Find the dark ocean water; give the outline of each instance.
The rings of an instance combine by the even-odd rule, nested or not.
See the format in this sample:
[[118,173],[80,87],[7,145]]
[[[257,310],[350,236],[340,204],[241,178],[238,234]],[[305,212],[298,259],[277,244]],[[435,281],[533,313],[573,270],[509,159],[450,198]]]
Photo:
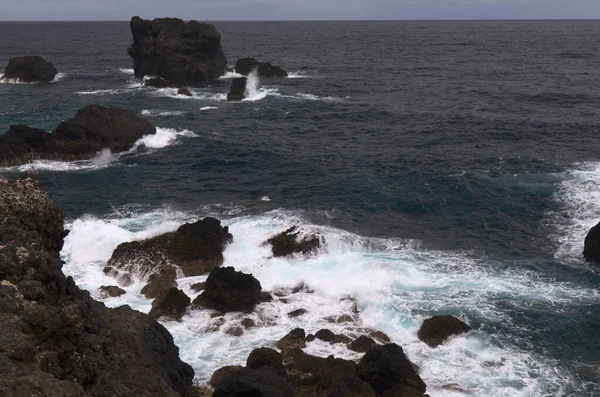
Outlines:
[[[394,297],[381,308],[383,327],[393,334],[394,309],[403,316],[398,329],[412,330],[421,317],[437,312],[462,314],[486,336],[485,354],[473,357],[473,346],[450,349],[440,370],[423,375],[433,383],[451,368],[464,366],[477,396],[600,396],[600,272],[579,258],[586,230],[600,219],[600,41],[600,21],[556,21],[552,22],[374,22],[216,23],[230,66],[240,57],[251,56],[285,67],[295,78],[264,80],[250,102],[228,103],[223,99],[231,80],[222,78],[194,91],[192,99],[176,97],[172,91],[139,88],[130,71],[131,63],[126,50],[131,41],[128,23],[0,23],[0,66],[15,55],[38,54],[52,61],[63,75],[57,82],[42,85],[0,84],[0,132],[16,122],[50,130],[88,103],[120,106],[144,115],[174,141],[157,143],[149,150],[126,154],[108,164],[72,166],[53,164],[19,168],[36,170],[70,221],[129,219],[134,225],[119,226],[134,233],[148,226],[138,219],[166,208],[178,214],[213,213],[231,222],[233,230],[244,219],[300,219],[304,223],[386,242],[399,242],[410,247],[411,260],[394,257],[392,267],[414,266],[424,276],[381,292]],[[495,348],[525,357],[518,365],[500,360],[503,371],[482,362]],[[367,251],[384,262],[400,251],[389,248]],[[412,280],[410,271],[399,278]],[[204,363],[193,367],[202,373]],[[446,395],[435,389],[431,396]],[[397,340],[406,341],[398,330]],[[415,347],[415,354],[428,356]]]

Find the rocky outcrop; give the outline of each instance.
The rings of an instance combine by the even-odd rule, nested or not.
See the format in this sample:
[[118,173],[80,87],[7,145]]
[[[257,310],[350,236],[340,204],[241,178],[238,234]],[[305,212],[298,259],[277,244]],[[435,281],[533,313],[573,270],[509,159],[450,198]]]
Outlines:
[[187,223],[179,227],[177,231],[167,233],[146,240],[123,243],[116,248],[108,262],[109,274],[116,276],[123,272],[135,273],[139,278],[144,278],[154,273],[159,273],[166,267],[178,266],[185,277],[204,275],[223,263],[223,251],[226,245],[232,241],[232,237],[227,228],[222,226],[219,220],[209,217],[193,223]]
[[233,375],[244,367],[237,365],[235,366],[229,366],[223,367],[215,371],[212,376],[209,382],[210,386],[216,387],[220,382],[229,377]]
[[265,347],[253,350],[248,357],[246,367],[254,369],[267,368],[271,369],[281,376],[285,378],[286,372],[285,368],[283,364],[283,358],[281,353],[269,348]]
[[245,94],[247,81],[247,77],[242,77],[240,78],[235,78],[232,80],[232,84],[227,96],[227,101],[240,101],[245,98]]
[[238,60],[235,66],[235,72],[243,75],[248,76],[253,70],[257,70],[258,76],[267,78],[276,77],[283,78],[288,76],[288,73],[279,66],[275,66],[270,63],[266,62],[260,62],[253,58],[245,58]]
[[222,48],[220,35],[213,25],[200,23],[196,21],[185,22],[177,18],[164,18],[152,20],[145,20],[138,17],[132,17],[130,25],[134,43],[128,48],[128,54],[133,60],[134,73],[136,77],[152,76],[161,78],[176,86],[197,86],[224,74],[227,61]]
[[89,105],[82,109],[71,119],[62,123],[51,133],[21,125],[12,125],[7,133],[0,135],[0,166],[10,166],[24,164],[38,159],[65,161],[81,160],[91,158],[103,149],[109,149],[113,152],[120,152],[130,149],[138,139],[146,135],[156,134],[156,129],[152,124],[129,111],[114,107],[105,107],[97,105]]
[[177,93],[179,95],[191,97],[192,95],[192,94],[188,89],[184,88],[180,88]]
[[349,344],[348,348],[353,351],[361,353],[365,353],[372,347],[376,345],[376,342],[372,339],[366,336],[362,335],[351,343]]
[[158,297],[160,295],[171,288],[179,286],[176,280],[176,269],[170,266],[168,266],[161,269],[160,273],[155,273],[151,275],[148,279],[149,283],[143,287],[140,293],[149,299],[153,299]]
[[322,238],[316,234],[307,232],[295,226],[283,232],[278,234],[265,242],[272,246],[272,252],[275,257],[289,256],[297,253],[305,255],[309,255],[315,253],[322,244]]
[[236,271],[233,267],[227,267],[225,268],[217,268],[212,271],[207,278],[205,290],[193,302],[194,308],[204,308],[211,309],[223,312],[236,312],[234,311],[248,312],[252,310],[256,304],[261,303],[261,287],[260,282],[251,275]]
[[465,333],[471,330],[471,327],[457,318],[449,315],[443,316],[435,316],[424,321],[418,332],[419,339],[428,345],[434,348],[444,343],[448,339],[453,336]]
[[301,349],[306,347],[306,343],[305,338],[306,338],[305,329],[297,328],[292,330],[276,343],[276,346],[285,353],[292,350],[297,349]]
[[587,261],[596,263],[600,265],[600,222],[597,225],[591,228],[586,236],[584,243],[584,247],[583,256]]
[[147,87],[160,88],[158,89],[165,88],[177,88],[177,86],[162,78],[149,78],[144,80],[144,84],[143,85]]
[[23,57],[11,58],[6,67],[2,79],[11,80],[17,80],[20,82],[34,83],[32,82],[49,82],[55,79],[58,72],[52,63],[45,60],[39,56],[25,56]]
[[0,180],[0,307],[0,361],[2,365],[2,375],[0,381],[0,396],[112,396],[123,397],[136,396],[149,397],[158,395],[172,397],[193,395],[192,381],[194,373],[191,367],[180,360],[171,336],[165,328],[150,317],[125,306],[111,310],[90,297],[89,293],[79,290],[71,277],[65,277],[61,269],[63,263],[59,255],[66,232],[63,227],[62,213],[43,190],[36,179],[23,177],[14,181]]
[[285,381],[285,380],[274,371],[268,368],[255,369],[247,368],[242,368],[233,375],[220,382],[217,386],[214,391],[213,397],[239,397],[243,396],[252,397],[294,397],[292,389]]
[[126,294],[126,291],[117,286],[101,286],[98,291],[101,299],[105,299],[111,297],[118,297],[123,295]]
[[400,396],[419,397],[424,396],[426,389],[426,385],[415,371],[412,364],[406,357],[401,347],[395,344],[388,344],[386,345],[377,345],[369,349],[360,361],[357,370],[358,376],[363,380],[369,383],[372,388],[378,395],[389,396]]
[[152,303],[152,307],[148,315],[157,319],[163,317],[165,317],[176,320],[180,320],[186,309],[190,304],[191,300],[184,292],[175,287],[173,287],[160,294]]
[[[352,340],[348,337],[344,335],[338,334],[340,335],[334,333],[330,330],[326,329],[321,329],[315,333],[314,338],[333,344],[342,343],[350,343]],[[307,341],[310,339],[307,337]]]

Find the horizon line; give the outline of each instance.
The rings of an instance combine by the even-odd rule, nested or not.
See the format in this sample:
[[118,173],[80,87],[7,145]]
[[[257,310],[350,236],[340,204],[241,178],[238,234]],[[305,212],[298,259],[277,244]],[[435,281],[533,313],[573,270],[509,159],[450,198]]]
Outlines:
[[[600,21],[600,18],[476,18],[454,19],[359,19],[256,19],[252,20],[236,19],[204,19],[201,21],[210,22],[479,22],[483,22],[487,21],[491,22],[512,21]],[[103,23],[130,22],[130,19],[122,20],[80,20],[70,19],[68,20],[0,20],[0,23],[52,23],[57,22],[70,23]],[[158,17],[161,18],[175,18],[184,19],[178,17]],[[154,18],[142,18],[145,19],[156,19]]]

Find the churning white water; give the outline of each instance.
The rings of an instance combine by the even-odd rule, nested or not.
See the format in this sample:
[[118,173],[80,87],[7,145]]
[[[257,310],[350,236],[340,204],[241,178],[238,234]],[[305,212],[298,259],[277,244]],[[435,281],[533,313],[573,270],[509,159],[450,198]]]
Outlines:
[[[211,318],[212,311],[189,311],[180,322],[164,322],[180,348],[181,359],[193,365],[198,383],[206,382],[215,370],[225,365],[244,364],[249,352],[256,347],[271,346],[293,328],[301,327],[311,334],[324,327],[354,337],[374,329],[383,331],[404,348],[410,359],[421,367],[421,374],[432,397],[457,395],[440,387],[455,382],[476,396],[536,396],[561,395],[563,387],[569,383],[569,377],[553,362],[521,348],[520,341],[478,331],[454,339],[434,350],[417,340],[416,334],[422,320],[433,313],[451,313],[466,319],[473,315],[490,324],[510,321],[509,317],[494,305],[498,296],[526,306],[536,301],[551,304],[588,302],[597,296],[597,291],[541,278],[524,270],[500,270],[484,265],[487,259],[474,259],[467,253],[423,250],[416,241],[369,238],[331,227],[308,224],[300,213],[277,210],[258,215],[240,216],[225,220],[235,240],[224,251],[225,265],[254,275],[261,283],[264,290],[286,293],[303,283],[307,287],[300,292],[286,296],[287,304],[278,299],[259,305],[252,314],[228,313],[223,320]],[[115,281],[103,274],[102,270],[118,243],[148,238],[175,229],[185,221],[197,220],[199,216],[163,208],[148,212],[129,209],[125,212],[116,212],[104,218],[86,216],[70,221],[66,227],[71,230],[66,239],[62,255],[66,263],[64,269],[79,285],[95,294],[100,285],[115,285]],[[324,236],[328,244],[316,256],[309,258],[274,258],[263,242],[273,234],[297,223]],[[129,305],[138,310],[148,313],[151,301],[138,294],[144,281],[137,279],[124,296],[105,300],[108,306]],[[356,360],[361,356],[349,350],[343,344],[331,345],[318,341],[307,344],[306,352],[320,356],[333,355]],[[238,327],[245,317],[253,318],[257,325],[238,337],[227,334],[229,328]],[[343,314],[354,315],[355,304],[359,312],[355,323],[332,324],[326,318]],[[206,277],[192,277],[178,280],[180,286],[192,299],[197,295],[188,287]],[[309,311],[303,316],[291,319],[287,313],[301,308]],[[203,211],[202,216],[211,215],[209,211]]]

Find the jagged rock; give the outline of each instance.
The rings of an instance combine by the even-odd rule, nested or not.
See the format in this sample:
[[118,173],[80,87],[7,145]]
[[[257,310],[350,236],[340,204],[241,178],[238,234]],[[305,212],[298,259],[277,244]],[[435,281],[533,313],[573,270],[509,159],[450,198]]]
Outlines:
[[227,96],[227,101],[240,101],[245,98],[245,94],[247,81],[247,77],[242,77],[240,78],[235,78],[232,80],[232,84]]
[[390,396],[402,396],[419,397],[423,396],[426,390],[426,386],[414,369],[411,362],[407,359],[401,347],[395,344],[389,344],[385,345],[375,345],[367,352],[359,362],[357,372],[359,377],[370,384],[373,389],[378,395]]
[[238,311],[247,312],[252,310],[256,304],[261,303],[261,287],[260,282],[250,275],[240,272],[235,271],[234,267],[228,267],[224,268],[216,268],[210,273],[206,281],[206,288],[203,293],[196,298],[193,303],[196,308],[206,308],[226,312]]
[[584,243],[584,248],[583,255],[585,259],[590,262],[600,263],[600,222],[597,225],[591,228],[586,236]]
[[146,76],[154,76],[162,78],[174,85],[183,86],[197,86],[224,74],[227,61],[221,46],[221,36],[213,25],[200,23],[196,21],[185,22],[177,18],[163,18],[152,20],[144,20],[136,16],[131,19],[130,25],[133,38],[133,43],[128,50],[128,54],[133,60],[135,76],[139,78]]
[[273,370],[282,377],[286,377],[286,372],[285,368],[283,364],[283,358],[281,353],[269,348],[264,347],[262,348],[254,349],[250,354],[247,359],[246,367],[254,369],[269,368]]
[[[128,397],[177,396],[192,397],[194,372],[190,366],[180,361],[177,348],[167,330],[152,318],[126,306],[111,309],[91,298],[88,292],[79,290],[71,277],[64,277],[60,253],[66,233],[63,224],[62,213],[35,178],[25,177],[10,181],[0,178],[0,240],[4,246],[0,253],[0,344],[6,348],[0,350],[0,361],[2,365],[2,379],[0,383],[0,396],[105,396]],[[29,253],[26,260],[20,261],[17,252],[23,248]],[[26,299],[25,294],[38,299],[35,303]],[[41,285],[44,293],[38,292]]]
[[101,286],[98,291],[101,299],[105,299],[109,297],[118,297],[123,295],[127,292],[121,288],[117,286]]
[[384,333],[380,331],[374,331],[370,333],[369,336],[375,339],[385,343],[389,343],[390,342],[390,338]]
[[185,293],[177,288],[173,287],[159,295],[152,303],[152,307],[149,313],[149,315],[157,319],[163,317],[169,317],[178,320],[180,320],[186,309],[190,304],[191,300]]
[[206,287],[206,282],[201,282],[193,284],[189,287],[195,292],[198,292],[203,291]]
[[293,318],[301,316],[307,313],[307,310],[302,308],[289,312],[288,315],[289,317]]
[[174,88],[173,84],[166,80],[162,78],[148,78],[144,80],[144,86],[156,88]]
[[216,387],[220,382],[229,377],[233,375],[244,367],[237,365],[239,366],[227,366],[219,369],[214,372],[209,382],[210,386]]
[[305,336],[305,332],[302,328],[297,328],[291,331],[275,344],[279,349],[283,351],[289,351],[294,349],[301,348],[299,349],[306,347]]
[[244,318],[241,323],[244,327],[246,329],[252,328],[255,326],[255,322],[254,320],[249,318]]
[[288,73],[279,66],[275,66],[270,63],[266,62],[260,62],[253,58],[245,58],[238,60],[235,66],[235,72],[247,76],[254,70],[256,69],[260,77],[268,77],[266,78],[275,77],[287,77]]
[[0,135],[0,166],[9,166],[18,165],[41,159],[63,161],[69,161],[87,159],[91,158],[104,149],[109,149],[113,152],[120,152],[130,149],[139,138],[156,133],[155,127],[147,121],[126,110],[114,107],[105,107],[97,105],[88,105],[82,109],[71,119],[62,123],[50,134],[42,130],[30,128],[23,125],[12,125],[7,133]]
[[157,297],[162,293],[170,289],[171,288],[179,286],[176,280],[175,282],[176,274],[176,269],[170,266],[165,266],[167,267],[162,268],[159,274],[153,274],[148,278],[149,283],[143,287],[140,293],[149,299],[153,299]]
[[273,297],[270,293],[265,291],[266,292],[261,292],[260,297],[260,301],[263,302],[269,302],[273,301]]
[[25,56],[10,59],[6,67],[2,79],[17,79],[21,82],[25,82],[29,83],[36,82],[49,82],[55,79],[58,72],[52,63],[45,60],[39,56]]
[[178,91],[178,95],[188,96],[191,97],[192,95],[192,94],[188,89],[184,88],[180,88]]
[[419,339],[428,345],[434,348],[443,343],[452,336],[463,334],[471,330],[471,327],[457,318],[452,316],[447,315],[445,316],[435,316],[424,321],[418,332]]
[[223,263],[223,257],[222,253],[225,247],[233,239],[227,227],[222,227],[219,220],[209,217],[194,223],[187,223],[179,227],[177,231],[168,233],[145,240],[123,243],[116,248],[108,262],[108,266],[121,271],[137,271],[142,273],[138,276],[143,277],[167,266],[177,265],[186,277],[204,275]]
[[286,384],[285,380],[274,371],[267,368],[258,369],[242,368],[229,377],[218,383],[214,391],[214,397],[293,397],[292,389]]
[[315,253],[318,248],[322,245],[322,238],[316,234],[305,233],[300,229],[295,226],[267,240],[266,244],[272,245],[272,252],[275,257],[279,257],[288,256],[297,253],[308,255]]
[[356,352],[362,353],[366,353],[369,349],[377,344],[374,340],[366,336],[362,335],[354,341],[353,342],[349,344],[348,348]]

